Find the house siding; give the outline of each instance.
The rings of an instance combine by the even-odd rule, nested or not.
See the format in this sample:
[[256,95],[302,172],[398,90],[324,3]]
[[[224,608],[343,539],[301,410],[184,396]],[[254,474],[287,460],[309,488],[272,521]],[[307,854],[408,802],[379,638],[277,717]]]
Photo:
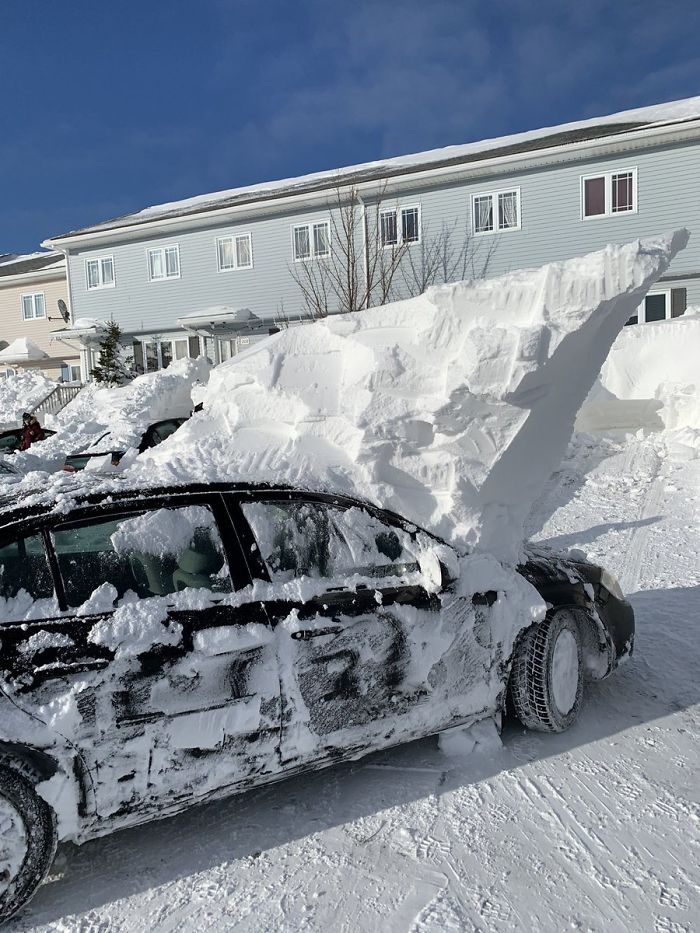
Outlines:
[[[387,199],[387,205],[420,205],[423,237],[432,237],[444,223],[460,232],[471,227],[471,196],[516,187],[520,189],[521,229],[473,237],[477,272],[491,245],[494,250],[488,270],[490,276],[584,254],[612,243],[621,243],[685,226],[693,233],[688,248],[678,256],[664,279],[664,287],[685,286],[689,305],[700,305],[700,264],[700,200],[697,180],[700,176],[700,142],[641,149],[611,158],[591,158],[517,172],[504,172],[460,182],[427,184],[407,177],[401,184],[400,194]],[[332,211],[315,208],[229,221],[199,229],[195,217],[189,230],[155,235],[147,230],[139,241],[115,242],[110,247],[76,249],[69,257],[69,271],[75,317],[113,318],[127,334],[151,334],[176,330],[178,317],[216,304],[249,309],[260,316],[297,317],[304,313],[302,297],[292,274],[292,225],[328,218]],[[637,212],[587,220],[581,219],[581,175],[637,168]],[[217,272],[216,238],[236,233],[252,234],[253,269]],[[176,243],[180,250],[180,278],[155,282],[148,281],[147,248]],[[85,260],[108,254],[113,255],[116,287],[87,291]],[[397,298],[407,293],[400,273],[395,280]]]
[[[28,338],[50,356],[48,360],[18,364],[0,365],[0,369],[12,368],[39,369],[51,378],[59,378],[64,364],[78,365],[79,351],[77,345],[68,345],[51,340],[51,334],[65,325],[58,318],[58,299],[68,302],[68,289],[65,275],[58,277],[54,274],[46,277],[29,277],[23,282],[4,282],[0,278],[0,339],[5,346],[20,338]],[[25,321],[22,316],[21,295],[44,292],[46,317]],[[49,321],[49,315],[55,320]]]

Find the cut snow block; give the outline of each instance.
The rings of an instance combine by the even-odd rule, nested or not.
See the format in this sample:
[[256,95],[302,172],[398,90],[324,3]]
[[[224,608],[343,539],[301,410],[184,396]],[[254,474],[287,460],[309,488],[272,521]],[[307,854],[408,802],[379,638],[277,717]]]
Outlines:
[[150,476],[157,461],[164,480],[179,480],[188,469],[191,478],[256,480],[321,488],[362,496],[428,528],[463,549],[489,551],[507,563],[520,559],[524,519],[564,452],[576,417],[619,331],[689,237],[683,230],[606,249],[585,256],[495,278],[433,287],[419,297],[352,314],[336,315],[276,334],[214,370],[206,392],[204,416],[193,420],[152,454],[148,467]]

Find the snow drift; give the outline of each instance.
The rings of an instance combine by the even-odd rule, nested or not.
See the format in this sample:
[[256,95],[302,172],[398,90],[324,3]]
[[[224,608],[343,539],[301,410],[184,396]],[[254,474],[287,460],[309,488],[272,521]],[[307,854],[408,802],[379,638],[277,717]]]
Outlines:
[[133,477],[166,481],[234,479],[310,485],[356,494],[396,511],[459,546],[488,551],[507,562],[518,560],[525,516],[567,447],[576,415],[621,328],[657,278],[687,242],[688,232],[681,231],[602,250],[577,259],[512,273],[497,279],[433,287],[420,297],[352,314],[338,315],[272,336],[213,372],[205,397],[205,411],[133,468]]
[[55,387],[56,383],[38,371],[26,371],[0,381],[0,430],[15,428],[20,425],[23,412],[30,411],[44,399]]
[[641,430],[646,434],[663,433],[671,445],[684,447],[687,455],[700,455],[700,314],[689,312],[685,316],[670,320],[624,328],[616,340],[596,382],[576,420],[576,431],[597,434],[634,433]]

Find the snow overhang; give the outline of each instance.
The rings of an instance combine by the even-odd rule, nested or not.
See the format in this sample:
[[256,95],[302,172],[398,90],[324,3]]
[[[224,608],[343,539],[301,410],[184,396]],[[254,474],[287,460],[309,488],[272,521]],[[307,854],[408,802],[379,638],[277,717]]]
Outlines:
[[64,342],[76,340],[86,347],[100,342],[106,329],[106,323],[101,321],[95,321],[91,319],[79,319],[71,326],[65,327],[52,332],[49,338],[50,342]]
[[0,352],[0,362],[8,364],[18,364],[30,362],[37,362],[49,359],[49,355],[39,348],[34,342],[27,338],[18,338]]

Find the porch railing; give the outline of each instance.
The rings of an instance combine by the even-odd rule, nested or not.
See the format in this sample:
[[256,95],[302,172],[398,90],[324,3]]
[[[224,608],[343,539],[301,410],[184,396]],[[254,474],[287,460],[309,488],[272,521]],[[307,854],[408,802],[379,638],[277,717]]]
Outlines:
[[69,402],[73,400],[82,389],[82,385],[57,385],[48,395],[31,410],[31,414],[36,416],[50,414],[56,414],[62,410]]

